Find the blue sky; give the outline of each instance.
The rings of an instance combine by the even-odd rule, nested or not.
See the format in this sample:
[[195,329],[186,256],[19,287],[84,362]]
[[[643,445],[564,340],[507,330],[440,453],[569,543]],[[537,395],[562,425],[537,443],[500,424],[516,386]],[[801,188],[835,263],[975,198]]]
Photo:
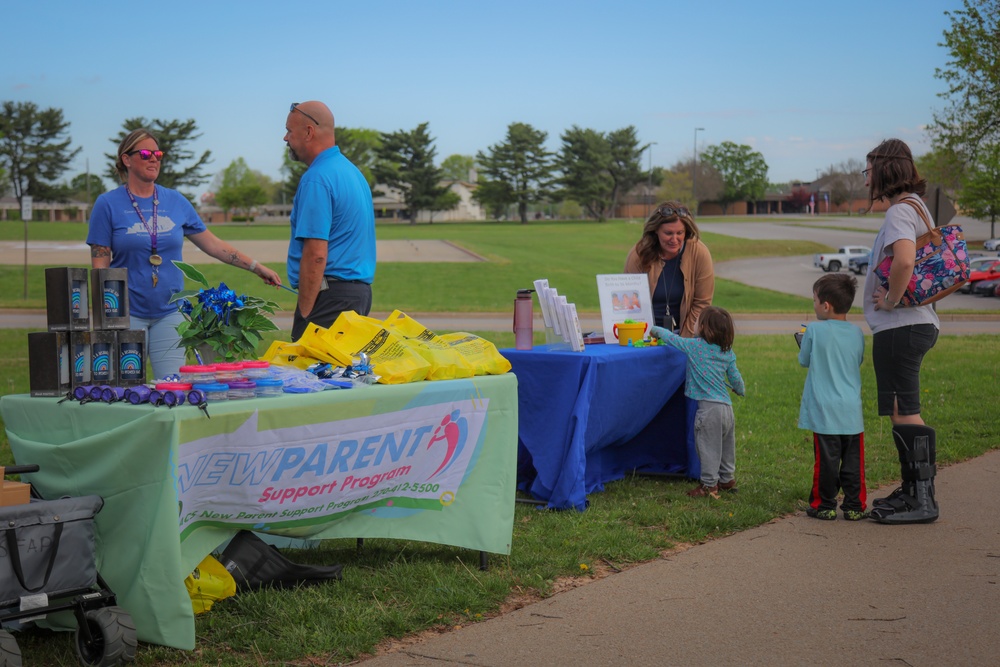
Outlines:
[[749,145],[764,155],[772,182],[815,179],[818,170],[864,154],[885,137],[900,137],[919,154],[929,149],[924,127],[944,104],[934,70],[947,64],[947,51],[938,45],[949,22],[943,11],[961,8],[961,0],[844,0],[834,3],[778,1],[514,1],[505,2],[392,0],[291,2],[184,0],[167,3],[37,0],[3,3],[4,43],[0,63],[0,100],[27,101],[63,109],[74,144],[83,148],[65,178],[84,172],[86,158],[92,173],[104,173],[112,143],[126,118],[195,119],[202,135],[193,148],[213,151],[212,174],[242,156],[252,168],[279,179],[285,119],[290,102],[317,99],[328,103],[339,125],[393,131],[428,122],[440,160],[453,153],[472,155],[502,140],[510,122],[525,122],[549,134],[549,149],[558,150],[560,134],[573,125],[607,132],[633,124],[642,143],[652,142],[652,164],[666,167],[693,154],[696,126],[699,151],[726,140]]

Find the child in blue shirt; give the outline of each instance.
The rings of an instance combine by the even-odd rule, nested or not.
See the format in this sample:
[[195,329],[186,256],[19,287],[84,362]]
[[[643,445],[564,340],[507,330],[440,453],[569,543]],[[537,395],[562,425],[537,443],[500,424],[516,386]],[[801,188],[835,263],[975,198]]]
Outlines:
[[809,324],[802,339],[798,358],[801,365],[808,368],[801,404],[798,427],[813,431],[815,461],[807,515],[822,520],[836,520],[837,494],[842,489],[844,494],[841,509],[846,520],[860,520],[866,516],[866,490],[864,472],[864,447],[860,368],[864,352],[864,336],[859,327],[846,321],[846,316],[853,302],[857,286],[856,279],[846,274],[827,274],[814,283],[814,310],[818,321]]
[[735,335],[735,328],[731,315],[722,308],[709,306],[700,313],[695,329],[696,338],[683,338],[662,327],[654,327],[649,331],[651,335],[682,351],[687,357],[685,396],[699,402],[694,426],[696,448],[701,464],[700,485],[688,492],[687,496],[719,498],[718,491],[736,492],[735,469],[735,423],[729,389],[741,396],[745,396],[745,388],[732,347]]

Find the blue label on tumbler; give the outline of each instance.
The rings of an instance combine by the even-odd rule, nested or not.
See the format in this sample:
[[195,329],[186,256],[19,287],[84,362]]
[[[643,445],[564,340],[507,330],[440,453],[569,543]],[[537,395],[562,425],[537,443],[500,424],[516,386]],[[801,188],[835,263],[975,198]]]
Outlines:
[[111,382],[111,373],[110,360],[111,345],[108,343],[95,343],[92,347],[92,379],[95,384],[102,384]]
[[71,297],[71,314],[73,319],[81,319],[85,309],[84,294],[84,286],[82,281],[72,280]]
[[140,381],[144,379],[143,356],[143,344],[138,342],[127,342],[121,344],[119,362],[119,379],[124,382],[127,381]]
[[80,384],[90,381],[89,373],[90,369],[89,356],[89,345],[85,344],[75,344],[73,354],[73,372],[74,384]]
[[120,317],[123,315],[122,310],[122,302],[124,286],[124,281],[109,280],[104,282],[104,311],[106,317]]

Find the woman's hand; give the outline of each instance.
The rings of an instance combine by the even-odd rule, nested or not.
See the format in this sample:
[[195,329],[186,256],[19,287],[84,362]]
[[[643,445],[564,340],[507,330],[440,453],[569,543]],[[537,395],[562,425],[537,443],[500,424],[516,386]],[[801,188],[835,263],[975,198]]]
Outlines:
[[258,263],[254,266],[253,273],[261,277],[265,284],[272,285],[278,288],[282,284],[280,276],[275,271],[264,265]]
[[875,310],[892,311],[895,307],[895,303],[889,302],[888,299],[888,291],[885,287],[879,286],[874,291],[872,297],[872,301]]

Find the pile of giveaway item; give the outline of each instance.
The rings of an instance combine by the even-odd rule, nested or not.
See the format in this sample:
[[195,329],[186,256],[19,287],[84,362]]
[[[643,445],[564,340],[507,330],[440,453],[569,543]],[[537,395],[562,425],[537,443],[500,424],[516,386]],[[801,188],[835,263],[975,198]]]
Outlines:
[[77,387],[95,385],[126,387],[138,386],[145,382],[146,354],[145,330],[131,330],[126,268],[90,269],[63,267],[45,269],[47,320],[47,331],[28,333],[30,396],[56,397],[69,395]]

